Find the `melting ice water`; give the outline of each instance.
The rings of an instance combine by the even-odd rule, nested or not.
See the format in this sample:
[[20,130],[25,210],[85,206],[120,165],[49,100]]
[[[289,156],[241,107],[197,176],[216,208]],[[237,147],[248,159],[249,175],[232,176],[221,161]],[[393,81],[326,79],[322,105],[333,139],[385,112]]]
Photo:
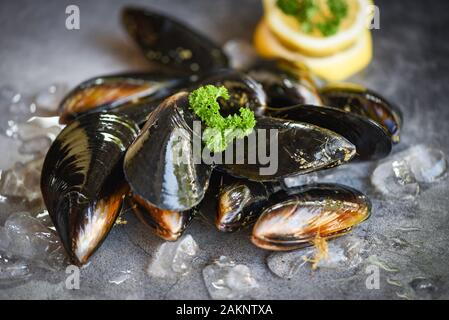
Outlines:
[[193,260],[197,255],[199,249],[197,244],[191,235],[185,235],[175,242],[164,242],[155,253],[147,269],[147,273],[153,277],[164,278],[176,278],[185,274],[191,270]]
[[253,292],[252,291],[258,287],[257,282],[251,274],[250,270],[246,265],[238,264],[226,257],[222,256],[217,260],[203,269],[203,277],[210,296],[214,299],[240,299],[251,298]]

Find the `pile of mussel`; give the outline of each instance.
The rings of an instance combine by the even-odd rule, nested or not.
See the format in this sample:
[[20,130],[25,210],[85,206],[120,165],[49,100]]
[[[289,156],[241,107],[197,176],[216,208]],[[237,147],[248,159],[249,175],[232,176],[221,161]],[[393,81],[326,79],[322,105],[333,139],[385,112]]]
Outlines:
[[[356,85],[336,85],[318,88],[306,72],[293,74],[272,61],[259,61],[246,70],[231,70],[227,57],[219,47],[187,26],[167,16],[137,8],[125,8],[122,13],[123,25],[153,66],[150,72],[102,76],[83,82],[68,94],[59,106],[60,122],[67,125],[48,150],[42,172],[41,189],[49,213],[72,262],[79,265],[84,264],[100,245],[124,208],[132,209],[138,218],[164,239],[171,241],[178,239],[203,205],[211,201],[216,211],[215,225],[219,231],[232,232],[254,224],[250,240],[257,246],[269,250],[291,250],[310,245],[316,237],[330,239],[344,234],[369,217],[371,208],[369,199],[357,190],[339,184],[317,184],[288,188],[283,183],[284,178],[330,168],[355,160],[372,160],[387,157],[394,144],[399,142],[401,115],[398,109],[378,94]],[[267,163],[258,162],[237,164],[204,163],[195,161],[192,151],[180,162],[176,155],[179,146],[190,151],[194,137],[193,122],[198,119],[189,107],[188,92],[207,84],[226,87],[231,95],[229,100],[219,101],[223,115],[235,113],[241,107],[250,108],[256,115],[256,129],[278,129],[278,171],[261,176],[260,171]],[[270,151],[270,139],[264,146]]]

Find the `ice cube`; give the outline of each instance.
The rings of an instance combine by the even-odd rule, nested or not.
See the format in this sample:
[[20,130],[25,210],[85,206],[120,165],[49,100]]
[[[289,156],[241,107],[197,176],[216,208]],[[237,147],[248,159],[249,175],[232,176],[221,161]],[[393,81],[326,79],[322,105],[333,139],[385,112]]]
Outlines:
[[50,139],[46,137],[38,137],[23,142],[18,151],[22,154],[45,155],[50,147],[51,143]]
[[124,270],[126,271],[121,271],[111,279],[110,278],[109,283],[119,285],[131,278],[132,274],[133,273],[129,270]]
[[436,281],[432,279],[427,278],[423,277],[419,277],[417,278],[412,280],[409,284],[412,289],[413,289],[417,296],[421,297],[419,298],[433,299],[437,298],[437,294],[440,288],[436,285]]
[[0,129],[2,133],[6,133],[8,137],[9,136],[13,136],[15,131],[15,127],[16,123],[25,121],[30,118],[35,110],[35,106],[28,97],[25,97],[21,94],[15,89],[8,86],[4,86],[0,88],[0,110],[2,110],[2,115],[0,118]]
[[447,171],[447,160],[445,154],[441,150],[424,145],[418,145],[407,150],[405,159],[409,164],[411,170],[415,177],[418,182],[423,183],[431,183],[436,181],[443,177]]
[[413,173],[410,168],[409,163],[404,159],[400,160],[388,160],[380,164],[374,171],[371,177],[371,182],[376,189],[385,196],[399,199],[410,200],[415,198],[419,194],[420,188],[418,183],[415,178]]
[[0,170],[7,170],[13,167],[16,162],[21,161],[28,161],[32,159],[32,156],[28,155],[23,155],[18,152],[20,148],[22,143],[20,141],[7,137],[0,135],[0,150],[7,150],[7,152],[3,152],[2,156],[0,158]]
[[245,265],[237,264],[227,257],[221,255],[221,257],[203,269],[203,277],[210,296],[214,299],[241,299],[250,298],[253,292],[252,291],[258,287],[258,283],[252,275],[250,269]]
[[151,260],[147,269],[147,273],[152,276],[160,278],[176,278],[189,272],[192,266],[192,262],[197,255],[199,247],[191,235],[185,235],[175,242],[164,242],[158,249]]
[[0,284],[5,285],[9,285],[29,279],[32,275],[28,264],[25,260],[21,259],[11,258],[7,257],[1,250],[0,252]]
[[53,141],[60,132],[62,127],[58,125],[47,126],[43,126],[45,125],[42,120],[40,120],[36,117],[25,123],[18,124],[16,130],[18,138],[23,141],[27,141],[36,138],[45,137]]
[[5,228],[10,241],[8,246],[5,251],[12,256],[25,258],[25,259],[36,262],[40,266],[53,268],[56,257],[55,256],[61,246],[59,239],[54,231],[49,229],[42,224],[37,218],[33,217],[28,212],[20,212],[11,214],[5,223]]
[[309,248],[304,250],[299,250],[288,252],[274,252],[270,254],[267,258],[267,264],[269,269],[276,275],[281,278],[287,279],[291,279],[297,274],[299,270],[305,267],[307,262],[302,258],[305,256],[311,257],[314,251]]
[[0,226],[0,250],[5,250],[9,247],[10,241],[10,239],[7,233],[7,231],[4,227]]
[[25,198],[31,202],[38,200],[41,201],[40,180],[41,173],[44,157],[39,158],[23,164],[19,162],[14,165],[14,167],[2,173],[0,179],[0,194],[4,196],[12,196]]
[[36,95],[34,100],[37,108],[37,112],[43,112],[47,114],[57,114],[58,107],[60,103],[68,91],[68,86],[64,83],[55,83],[40,92]]
[[[366,240],[360,238],[355,236],[347,236],[328,242],[328,259],[321,259],[317,265],[318,268],[339,269],[346,270],[358,267],[363,260],[362,254],[363,254],[366,248]],[[313,248],[306,248],[288,252],[274,252],[267,257],[267,264],[269,268],[273,273],[282,278],[289,279],[293,278],[298,272],[307,266],[307,260],[314,259],[315,249]]]

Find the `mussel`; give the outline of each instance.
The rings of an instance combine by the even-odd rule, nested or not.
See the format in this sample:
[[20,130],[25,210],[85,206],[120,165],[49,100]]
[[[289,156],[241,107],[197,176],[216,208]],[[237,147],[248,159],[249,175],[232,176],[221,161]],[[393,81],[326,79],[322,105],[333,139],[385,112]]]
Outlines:
[[[356,147],[342,136],[334,132],[308,123],[296,122],[268,117],[259,117],[252,135],[234,143],[231,147],[234,151],[232,164],[223,164],[218,166],[219,170],[223,170],[233,176],[244,178],[254,181],[274,181],[290,176],[308,173],[319,170],[334,167],[349,161],[355,155]],[[243,155],[240,160],[239,154]]]
[[385,129],[377,123],[370,119],[351,112],[346,111],[331,107],[308,105],[300,105],[284,108],[267,108],[267,114],[273,117],[296,121],[300,121],[316,125],[333,131],[344,137],[356,146],[357,154],[357,158],[361,160],[377,160],[385,157],[392,151],[392,141]]
[[177,88],[185,83],[185,79],[168,74],[158,73],[144,73],[138,74],[134,73],[132,74],[120,74],[96,77],[83,82],[75,88],[64,98],[59,107],[60,123],[67,124],[83,114],[101,112],[112,112],[127,114],[129,118],[134,117],[135,122],[142,122],[145,116],[155,109],[162,99],[168,96]]
[[46,156],[42,170],[41,183],[41,190],[46,207],[67,252],[73,263],[79,265],[84,264],[104,240],[121,210],[123,199],[128,191],[128,187],[124,180],[122,166],[125,152],[137,136],[139,131],[138,125],[123,116],[99,113],[85,115],[69,124],[56,138]]
[[198,204],[202,199],[207,189],[212,167],[194,158],[193,149],[193,140],[195,136],[193,129],[194,114],[188,109],[188,92],[180,92],[168,98],[153,111],[138,137],[129,148],[126,154],[124,162],[124,173],[133,193],[159,209],[180,212],[189,210]]
[[228,100],[219,99],[220,109],[220,113],[224,116],[238,112],[241,107],[248,108],[253,111],[254,111],[255,115],[263,115],[264,112],[267,105],[267,97],[263,88],[260,84],[246,74],[230,69],[222,69],[207,74],[192,85],[191,90],[197,89],[199,87],[206,85],[223,86],[227,88],[230,96]]
[[155,207],[140,197],[136,195],[128,199],[128,203],[140,221],[145,225],[153,229],[158,236],[167,241],[176,241],[182,234],[185,229],[193,219],[194,215],[194,210],[190,210],[182,212],[163,210]]
[[274,66],[265,64],[251,68],[246,74],[262,85],[267,97],[267,105],[271,108],[285,107],[303,104],[322,105],[323,103],[316,87],[310,76],[305,72],[300,76],[294,75]]
[[326,86],[320,90],[320,94],[325,104],[331,106],[342,109],[349,112],[355,113],[373,120],[385,128],[394,143],[398,143],[400,139],[400,132],[402,124],[402,114],[398,107],[388,101],[377,93],[362,86],[348,83],[336,84]]
[[125,8],[122,13],[122,20],[125,27],[129,34],[133,38],[149,61],[161,67],[165,67],[180,74],[189,75],[202,73],[217,69],[228,67],[228,59],[221,49],[210,40],[190,28],[186,25],[170,17],[157,13],[139,8]]
[[220,189],[218,195],[218,203],[215,222],[217,229],[224,232],[234,232],[254,223],[260,214],[269,197],[276,189],[275,184],[250,181],[236,178],[223,173],[220,183]]
[[349,187],[335,184],[319,184],[305,186],[288,192],[282,191],[273,195],[270,200],[274,203],[264,210],[255,224],[252,232],[251,241],[258,247],[269,250],[282,251],[294,250],[311,245],[316,238],[331,239],[342,235],[348,232],[355,226],[369,218],[371,210],[371,203],[362,193]]

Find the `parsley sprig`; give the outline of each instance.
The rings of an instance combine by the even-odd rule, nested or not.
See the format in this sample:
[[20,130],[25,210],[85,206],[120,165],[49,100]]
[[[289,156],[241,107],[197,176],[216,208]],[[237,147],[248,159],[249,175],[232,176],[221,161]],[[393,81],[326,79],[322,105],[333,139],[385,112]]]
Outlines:
[[[317,30],[324,36],[328,37],[337,33],[342,20],[348,15],[348,6],[346,0],[327,0],[326,4],[330,12],[330,16],[325,16],[322,9],[318,4],[316,0],[277,0],[277,6],[286,14],[295,17],[300,22],[302,30],[307,33],[311,33]],[[317,16],[321,16],[323,18],[321,22],[314,22],[314,20]]]
[[221,152],[225,150],[230,142],[236,138],[240,140],[251,133],[256,123],[254,112],[247,108],[243,107],[239,109],[239,114],[235,114],[224,117],[220,114],[220,106],[217,100],[221,98],[227,101],[230,97],[228,91],[224,86],[218,87],[211,85],[207,85],[194,90],[189,96],[189,101],[190,107],[206,126],[203,136],[203,140],[207,148],[213,152]]

